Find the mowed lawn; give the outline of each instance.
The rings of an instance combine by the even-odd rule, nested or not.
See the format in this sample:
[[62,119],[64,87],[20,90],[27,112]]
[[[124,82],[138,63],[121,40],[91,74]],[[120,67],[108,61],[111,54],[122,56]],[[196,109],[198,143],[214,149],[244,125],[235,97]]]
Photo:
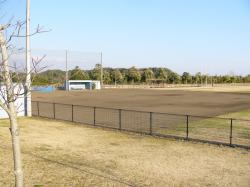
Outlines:
[[[243,149],[220,146],[159,138],[104,129],[66,122],[35,118],[20,118],[22,151],[23,161],[25,176],[25,186],[88,186],[200,186],[250,186],[250,151]],[[1,119],[0,124],[0,186],[14,186],[12,155],[8,121]]]
[[[232,119],[232,136],[231,143],[237,145],[250,146],[250,110],[243,110],[245,111],[240,111],[226,114],[214,117],[209,118],[189,116],[189,138],[204,140],[211,141],[215,141],[228,144],[230,141],[230,135],[231,117]],[[164,123],[168,124],[162,127],[164,128],[159,128],[158,132],[162,134],[179,136],[184,138],[186,135],[186,122],[182,119],[183,120],[174,119],[169,119],[169,121]]]

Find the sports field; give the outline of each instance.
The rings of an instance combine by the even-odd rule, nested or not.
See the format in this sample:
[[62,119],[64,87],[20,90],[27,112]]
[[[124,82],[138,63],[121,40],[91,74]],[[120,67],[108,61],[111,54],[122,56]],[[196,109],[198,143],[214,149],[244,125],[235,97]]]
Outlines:
[[58,91],[51,93],[42,93],[34,92],[32,95],[32,100],[38,101],[42,101],[89,106],[119,108],[133,110],[157,112],[163,112],[179,114],[199,115],[206,116],[215,116],[238,111],[250,109],[250,92],[240,91],[235,90],[231,93],[229,89],[225,88],[227,91],[222,92],[208,91],[207,90],[203,91],[194,89],[190,90],[180,90],[166,89],[162,90],[158,89],[109,89],[89,91],[74,91],[68,92],[62,91]]
[[[211,91],[186,90],[186,87],[182,90],[170,90],[166,89],[162,90],[154,89],[108,89],[97,91],[70,91],[72,92],[59,91],[51,93],[33,93],[33,100],[40,101],[39,103],[35,102],[32,103],[33,115],[62,120],[78,122],[84,124],[96,125],[129,131],[147,133],[155,135],[182,138],[227,144],[231,144],[250,147],[250,93],[240,91],[229,92]],[[140,111],[149,111],[154,113],[144,112]],[[174,115],[176,114],[186,114],[184,115]],[[103,107],[115,108],[109,109]],[[96,108],[87,106],[95,106]],[[116,110],[118,109],[126,109],[124,110]],[[51,104],[54,102],[58,104]]]
[[[66,122],[36,118],[20,118],[22,155],[24,168],[25,186],[49,187],[60,186],[70,186],[74,187],[83,186],[112,186],[117,187],[124,186],[153,186],[157,187],[176,186],[249,186],[250,182],[250,152],[244,149],[232,148],[221,146],[164,139],[148,136],[98,128]],[[0,161],[2,164],[0,166],[0,186],[14,186],[13,167],[13,162],[9,129],[9,125],[7,120],[1,120],[0,123]]]

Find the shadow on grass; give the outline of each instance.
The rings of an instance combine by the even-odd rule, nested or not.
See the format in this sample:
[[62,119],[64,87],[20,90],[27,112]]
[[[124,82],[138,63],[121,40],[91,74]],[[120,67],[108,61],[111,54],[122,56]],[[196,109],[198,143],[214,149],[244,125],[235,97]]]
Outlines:
[[[134,184],[119,178],[111,175],[110,174],[107,176],[93,172],[89,171],[88,170],[77,167],[74,162],[65,161],[59,161],[48,158],[38,155],[32,153],[27,151],[22,151],[22,153],[39,159],[43,160],[47,162],[53,163],[59,165],[70,168],[89,174],[102,178],[107,179],[111,181],[119,183],[127,186],[134,187],[138,187],[141,185]],[[6,150],[10,150],[11,152],[11,148],[10,148],[0,145],[1,148]],[[36,185],[37,187],[43,185]]]

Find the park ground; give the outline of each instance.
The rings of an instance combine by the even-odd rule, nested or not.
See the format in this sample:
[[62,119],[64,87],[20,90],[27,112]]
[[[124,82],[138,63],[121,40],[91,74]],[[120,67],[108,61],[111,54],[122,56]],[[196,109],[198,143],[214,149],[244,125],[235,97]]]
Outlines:
[[[221,146],[159,138],[130,133],[126,133],[67,122],[58,121],[39,118],[20,118],[19,121],[21,128],[21,139],[25,181],[25,186],[81,186],[193,186],[250,186],[250,154],[249,150]],[[13,162],[11,148],[11,142],[9,132],[9,125],[7,120],[1,120],[0,125],[1,134],[0,135],[0,163],[0,186],[14,186],[13,169]]]
[[104,107],[119,108],[123,109],[144,111],[172,113],[177,114],[184,114],[204,116],[216,116],[239,111],[250,109],[250,86],[243,87],[203,88],[180,88],[158,89],[108,89],[89,91],[90,90],[78,91],[72,91],[68,92],[64,91],[58,91],[50,93],[44,93],[34,92],[32,95],[32,100],[35,101],[54,102],[59,103],[79,105],[89,106]]
[[[199,143],[194,142],[160,138],[93,127],[82,124],[38,118],[19,118],[21,130],[21,137],[22,153],[25,176],[25,186],[108,186],[239,186],[250,186],[250,151],[245,149]],[[110,89],[104,90],[67,92],[59,91],[52,93],[33,93],[33,101],[41,101],[117,108],[158,112],[168,112],[180,114],[207,115],[250,120],[250,90],[243,89],[226,88],[204,90],[203,88],[163,89]],[[8,120],[0,120],[0,127],[0,176],[0,186],[14,186],[13,167],[13,162]],[[220,132],[212,120],[207,119],[199,121],[194,121],[195,127],[195,132],[203,132],[203,125],[213,123],[210,129]],[[249,125],[239,123],[239,127],[248,145],[249,139],[249,134],[245,134],[249,132]]]
[[193,91],[197,91],[214,92],[222,92],[245,93],[250,93],[250,86],[248,85],[215,85],[213,88],[210,84],[210,86],[190,87],[192,86],[182,87],[162,88],[158,88],[158,89],[163,90],[180,90]]

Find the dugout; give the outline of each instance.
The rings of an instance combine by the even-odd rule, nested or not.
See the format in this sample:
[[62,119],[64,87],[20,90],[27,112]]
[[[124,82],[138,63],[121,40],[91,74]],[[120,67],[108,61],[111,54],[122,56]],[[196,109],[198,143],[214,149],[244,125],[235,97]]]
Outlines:
[[68,80],[70,81],[66,81],[64,86],[65,90],[82,90],[89,89],[87,90],[97,89],[101,89],[101,86],[100,81],[92,80]]

